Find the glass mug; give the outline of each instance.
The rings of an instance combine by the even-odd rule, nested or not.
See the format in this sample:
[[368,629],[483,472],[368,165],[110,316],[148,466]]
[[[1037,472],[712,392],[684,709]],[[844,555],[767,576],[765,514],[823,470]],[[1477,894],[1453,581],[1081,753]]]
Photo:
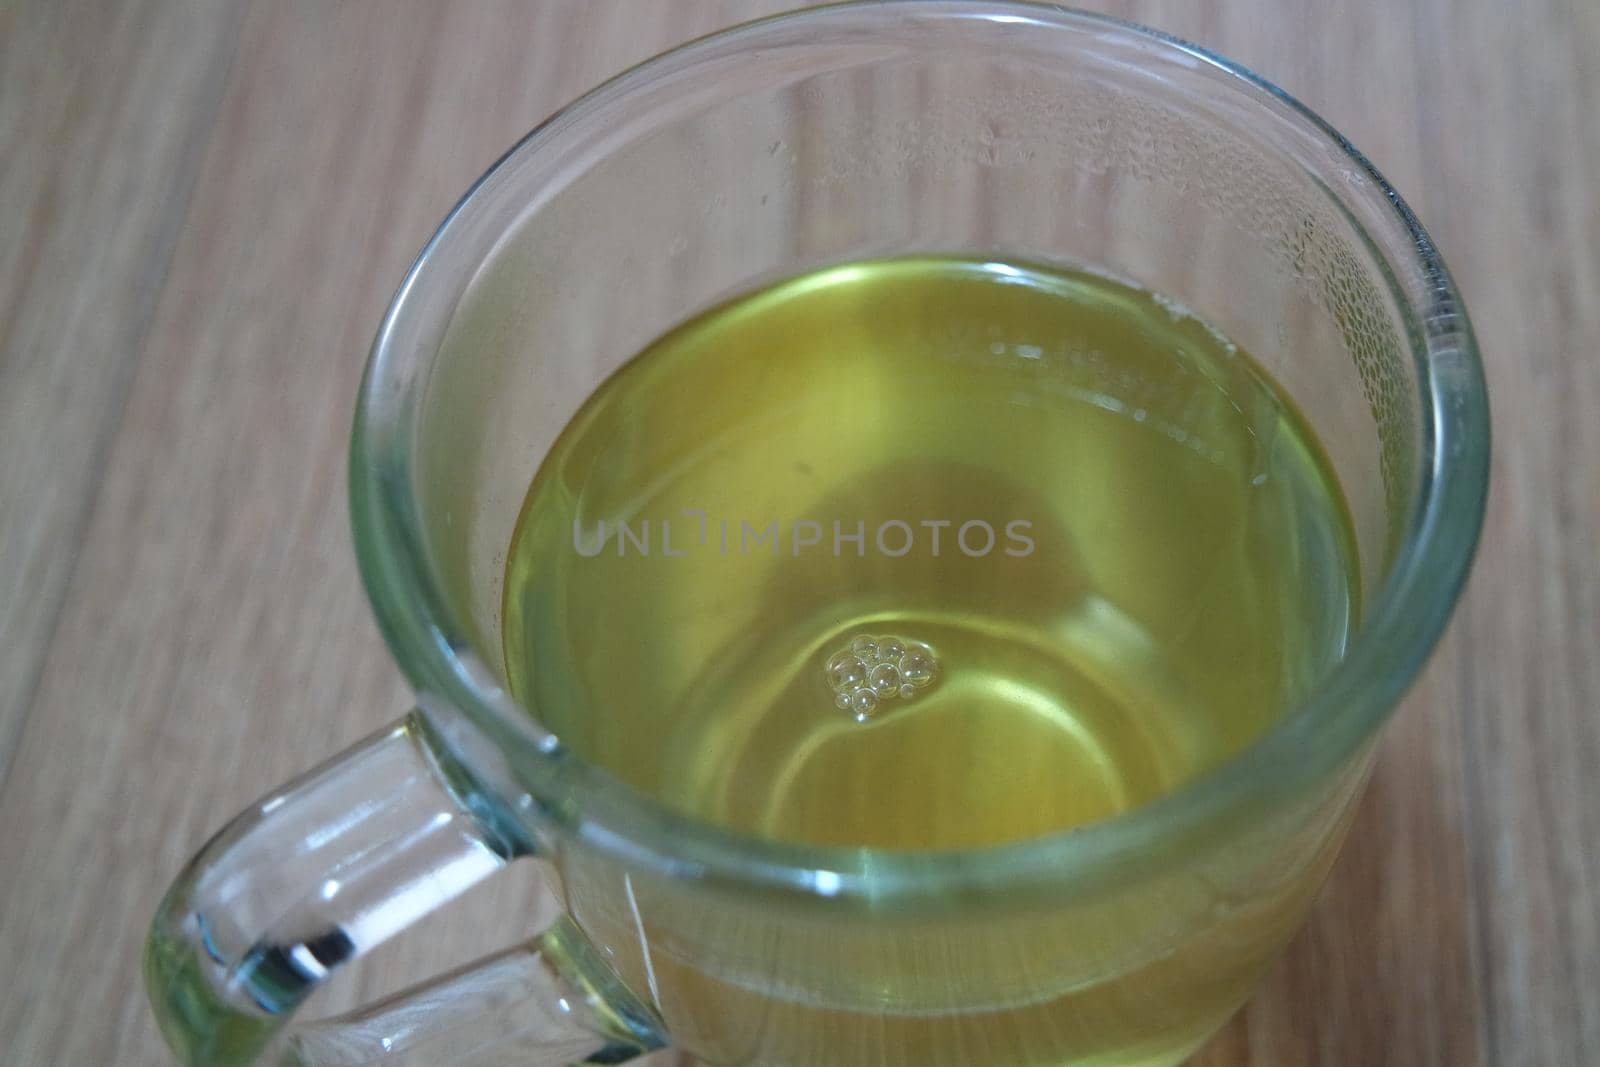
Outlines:
[[[1378,732],[1445,624],[1476,544],[1487,480],[1488,415],[1481,370],[1460,300],[1426,233],[1373,166],[1319,118],[1245,69],[1182,42],[1108,18],[1001,1],[915,0],[823,8],[750,24],[684,46],[621,75],[550,118],[492,167],[445,220],[401,285],[376,339],[355,422],[350,490],[359,563],[382,631],[418,694],[416,711],[235,819],[183,872],[158,911],[147,947],[147,983],[165,1036],[186,1064],[615,1064],[668,1044],[716,1065],[1168,1067],[1189,1055],[1239,1007],[1304,918],[1348,826]],[[912,252],[973,252],[1092,267],[1185,302],[1249,350],[1299,406],[1327,451],[1353,516],[1364,620],[1324,679],[1251,747],[1194,783],[1129,813],[1068,832],[986,849],[930,853],[797,846],[742,837],[670,812],[576,758],[505,693],[498,639],[501,568],[526,487],[555,434],[609,372],[665,330],[729,294],[821,265]],[[566,914],[537,939],[379,1005],[341,1018],[295,1023],[293,1011],[331,972],[510,862],[544,857],[557,873]]]

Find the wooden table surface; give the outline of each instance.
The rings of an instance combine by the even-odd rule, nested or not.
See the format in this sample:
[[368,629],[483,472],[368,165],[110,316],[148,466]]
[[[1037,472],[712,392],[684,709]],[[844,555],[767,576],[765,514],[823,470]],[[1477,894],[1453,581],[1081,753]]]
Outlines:
[[[703,32],[788,5],[776,2],[458,2],[251,0],[38,1],[0,4],[0,960],[0,1061],[69,1067],[166,1062],[143,998],[138,961],[145,925],[166,882],[213,828],[268,788],[394,717],[408,698],[367,613],[348,541],[343,458],[354,396],[370,334],[412,255],[464,187],[513,140],[552,109],[635,60]],[[1419,0],[1406,4],[1252,0],[1130,0],[1103,6],[1221,50],[1289,89],[1350,135],[1409,198],[1450,261],[1476,322],[1491,384],[1496,432],[1493,493],[1475,577],[1441,648],[1395,721],[1353,835],[1309,926],[1259,995],[1197,1061],[1205,1067],[1600,1065],[1600,293],[1600,6],[1590,0]],[[329,1003],[352,1002],[526,935],[541,892],[526,866],[380,952]]]

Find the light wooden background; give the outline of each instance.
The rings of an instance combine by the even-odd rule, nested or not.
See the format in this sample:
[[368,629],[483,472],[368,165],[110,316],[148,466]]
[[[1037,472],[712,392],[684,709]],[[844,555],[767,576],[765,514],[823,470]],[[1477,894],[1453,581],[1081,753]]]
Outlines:
[[[368,617],[348,544],[343,458],[354,392],[371,331],[410,258],[461,190],[508,144],[559,104],[646,54],[784,2],[461,2],[250,0],[0,3],[0,961],[0,1061],[68,1067],[166,1063],[144,1003],[138,964],[144,926],[167,879],[213,828],[267,788],[398,714],[407,697]],[[1311,924],[1261,994],[1198,1061],[1206,1067],[1578,1067],[1600,1063],[1600,196],[1600,6],[1589,0],[1355,2],[1130,0],[1105,6],[1222,50],[1290,89],[1349,134],[1410,198],[1452,264],[1477,324],[1492,386],[1496,435],[1493,494],[1477,572],[1447,639],[1390,732],[1371,796]],[[538,889],[529,870],[404,938],[345,985],[345,1003],[525,935]]]

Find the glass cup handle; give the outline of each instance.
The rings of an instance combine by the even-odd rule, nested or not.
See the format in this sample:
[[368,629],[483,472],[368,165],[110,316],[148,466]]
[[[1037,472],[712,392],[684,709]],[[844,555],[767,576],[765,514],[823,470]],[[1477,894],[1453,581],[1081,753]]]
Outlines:
[[533,854],[530,840],[513,839],[477,815],[454,785],[460,778],[422,713],[413,711],[396,724],[358,744],[234,818],[185,868],[159,907],[146,945],[145,980],[163,1035],[186,1067],[293,1067],[462,1065],[501,1062],[511,1052],[522,1065],[616,1064],[662,1046],[661,1031],[652,1011],[627,992],[572,922],[563,917],[534,940],[346,1017],[292,1024],[292,1013],[331,973],[513,861]]

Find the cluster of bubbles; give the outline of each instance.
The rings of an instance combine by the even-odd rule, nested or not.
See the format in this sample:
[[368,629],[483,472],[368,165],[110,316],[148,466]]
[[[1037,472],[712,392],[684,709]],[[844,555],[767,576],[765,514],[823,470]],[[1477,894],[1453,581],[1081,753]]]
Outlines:
[[881,702],[897,697],[908,698],[932,683],[938,671],[938,664],[930,648],[922,643],[891,636],[861,636],[852,639],[847,647],[830,656],[826,666],[827,682],[834,695],[837,708],[851,712],[859,722],[871,717]]

